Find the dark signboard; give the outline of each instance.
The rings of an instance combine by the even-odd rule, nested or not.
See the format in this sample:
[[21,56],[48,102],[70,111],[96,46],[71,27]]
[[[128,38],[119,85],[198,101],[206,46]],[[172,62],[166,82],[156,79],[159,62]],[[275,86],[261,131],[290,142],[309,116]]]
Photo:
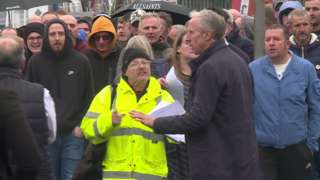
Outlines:
[[188,7],[192,9],[197,9],[199,10],[204,8],[217,7],[225,8],[227,9],[231,7],[231,3],[230,0],[178,0],[178,4],[180,4]]

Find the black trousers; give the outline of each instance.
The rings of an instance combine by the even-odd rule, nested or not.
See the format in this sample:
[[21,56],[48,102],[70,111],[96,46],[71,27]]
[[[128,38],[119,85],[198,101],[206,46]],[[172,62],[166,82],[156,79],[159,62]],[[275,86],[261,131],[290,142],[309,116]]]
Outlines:
[[270,147],[263,147],[259,146],[259,154],[261,174],[262,176],[261,180],[308,180],[310,176],[311,170],[312,153],[305,143],[305,141],[303,142],[289,146],[283,149],[278,149]]

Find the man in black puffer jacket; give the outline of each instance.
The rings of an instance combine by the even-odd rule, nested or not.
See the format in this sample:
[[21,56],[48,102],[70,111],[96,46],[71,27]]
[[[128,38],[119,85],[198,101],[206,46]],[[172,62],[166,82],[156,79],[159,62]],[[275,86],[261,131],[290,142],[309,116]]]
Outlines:
[[[39,152],[38,147],[30,127],[25,118],[24,113],[20,104],[19,99],[16,93],[12,91],[4,90],[1,87],[0,92],[0,142],[1,146],[0,151],[0,180],[16,180],[20,179],[27,180],[34,180],[37,176],[38,171],[41,163],[41,156]],[[12,174],[8,161],[8,153],[9,151],[16,161],[16,174]]]
[[[15,36],[0,37],[0,88],[3,92],[7,91],[13,93],[4,93],[0,95],[0,145],[1,143],[0,154],[0,180],[13,179],[44,180],[53,180],[51,175],[48,152],[47,150],[49,141],[53,141],[55,137],[55,114],[51,117],[53,109],[47,113],[45,106],[45,100],[50,99],[52,104],[52,100],[49,94],[45,96],[45,89],[40,85],[22,80],[21,75],[18,70],[24,55],[24,44],[22,39]],[[1,95],[8,94],[8,96],[1,96]],[[19,104],[22,104],[21,109]],[[37,147],[39,147],[39,153]]]

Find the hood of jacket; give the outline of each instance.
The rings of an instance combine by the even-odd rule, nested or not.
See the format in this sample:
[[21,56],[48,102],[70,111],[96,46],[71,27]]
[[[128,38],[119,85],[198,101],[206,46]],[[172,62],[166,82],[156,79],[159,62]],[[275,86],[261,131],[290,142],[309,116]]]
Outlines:
[[[50,20],[46,25],[44,31],[44,36],[43,40],[42,53],[45,54],[50,57],[59,57],[64,56],[71,52],[72,50],[72,42],[71,35],[67,27],[67,26],[62,20],[58,19],[52,19],[54,20]],[[52,24],[60,24],[63,26],[65,34],[65,42],[63,50],[58,54],[53,51],[49,43],[49,29]]]
[[91,48],[95,48],[94,41],[93,43],[93,38],[94,34],[98,33],[99,32],[108,32],[112,33],[113,37],[114,37],[112,43],[111,43],[113,47],[116,45],[117,38],[117,34],[114,26],[112,22],[107,17],[101,16],[96,20],[95,20],[92,26],[92,29],[90,34],[89,35],[88,39],[89,45]]
[[281,24],[283,24],[282,20],[282,16],[288,12],[289,11],[291,11],[295,9],[303,9],[303,5],[298,1],[286,1],[288,2],[284,2],[281,6],[279,10],[278,18],[278,22]]
[[[311,34],[311,38],[308,44],[311,45],[315,42],[318,41],[319,41],[318,36],[316,34],[312,33]],[[291,35],[289,39],[290,43],[295,46],[298,46],[293,35]]]

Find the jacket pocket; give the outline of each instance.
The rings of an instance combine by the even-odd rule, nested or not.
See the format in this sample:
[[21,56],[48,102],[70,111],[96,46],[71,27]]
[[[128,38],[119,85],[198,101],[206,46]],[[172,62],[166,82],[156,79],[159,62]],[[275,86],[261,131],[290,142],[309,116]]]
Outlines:
[[130,154],[129,150],[128,141],[127,137],[121,136],[123,137],[113,137],[108,141],[107,150],[107,154],[106,158],[111,162],[122,163],[126,161],[131,154]]
[[306,91],[307,87],[306,80],[302,79],[297,80],[299,81],[295,81],[289,84],[288,85],[287,92],[286,92],[289,99],[290,97],[296,100],[304,102],[306,98]]
[[159,141],[157,142],[153,142],[150,140],[145,140],[144,143],[144,161],[148,164],[155,168],[161,164],[167,163],[166,162],[166,155],[164,143]]

